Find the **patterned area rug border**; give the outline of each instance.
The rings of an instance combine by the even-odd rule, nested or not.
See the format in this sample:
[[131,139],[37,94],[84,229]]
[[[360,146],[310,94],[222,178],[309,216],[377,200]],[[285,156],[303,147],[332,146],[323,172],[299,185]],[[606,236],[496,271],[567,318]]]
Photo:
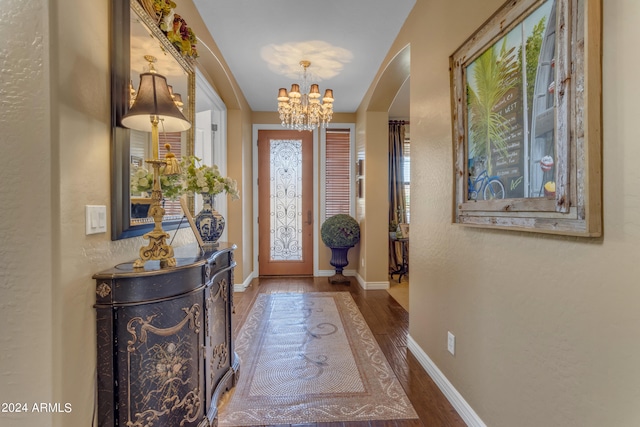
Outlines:
[[236,387],[220,409],[219,426],[224,427],[332,422],[414,419],[418,417],[349,292],[313,292],[309,293],[275,293],[259,294],[236,340],[235,348],[242,362],[242,372]]

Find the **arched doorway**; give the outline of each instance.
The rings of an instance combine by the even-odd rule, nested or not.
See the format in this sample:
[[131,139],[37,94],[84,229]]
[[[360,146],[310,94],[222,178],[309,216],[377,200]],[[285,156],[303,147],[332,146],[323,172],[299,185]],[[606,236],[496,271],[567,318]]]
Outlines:
[[366,136],[357,143],[357,157],[365,161],[364,197],[358,204],[356,213],[363,229],[361,240],[362,273],[367,284],[384,285],[376,288],[388,289],[389,285],[388,256],[389,252],[388,213],[389,200],[388,181],[388,129],[389,111],[400,90],[410,76],[410,46],[406,45],[390,60],[376,82],[368,102],[361,111],[358,118],[361,130]]

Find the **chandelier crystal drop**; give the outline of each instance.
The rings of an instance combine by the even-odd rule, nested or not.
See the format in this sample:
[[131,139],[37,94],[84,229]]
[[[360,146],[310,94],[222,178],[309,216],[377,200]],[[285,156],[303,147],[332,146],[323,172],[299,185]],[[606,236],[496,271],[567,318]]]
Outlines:
[[300,131],[305,130],[312,131],[321,125],[324,127],[331,121],[333,113],[333,89],[326,89],[324,96],[321,100],[320,92],[318,84],[313,84],[309,85],[308,81],[307,68],[311,65],[310,61],[302,60],[300,64],[302,68],[302,80],[301,85],[294,83],[288,93],[286,88],[279,88],[278,101],[278,111],[283,127]]

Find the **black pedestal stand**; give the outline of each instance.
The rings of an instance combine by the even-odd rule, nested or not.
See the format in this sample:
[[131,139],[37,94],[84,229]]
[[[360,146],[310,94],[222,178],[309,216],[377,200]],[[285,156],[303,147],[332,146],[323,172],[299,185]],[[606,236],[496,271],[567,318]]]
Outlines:
[[330,284],[335,284],[350,283],[350,279],[343,275],[343,268],[348,265],[348,261],[347,254],[351,246],[347,247],[334,247],[330,248],[332,252],[332,257],[330,263],[335,269],[336,273],[328,279]]

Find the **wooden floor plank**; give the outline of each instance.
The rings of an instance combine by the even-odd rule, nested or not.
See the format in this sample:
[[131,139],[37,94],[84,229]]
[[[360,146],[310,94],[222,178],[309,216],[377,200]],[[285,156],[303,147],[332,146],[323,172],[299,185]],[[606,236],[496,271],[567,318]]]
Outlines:
[[408,420],[330,423],[315,423],[291,425],[282,425],[277,427],[457,427],[467,426],[416,359],[407,349],[407,338],[409,322],[409,315],[385,290],[363,290],[353,277],[349,285],[330,285],[327,278],[297,277],[271,277],[254,279],[244,292],[234,292],[233,330],[236,337],[259,293],[316,292],[350,292],[396,376],[419,416],[419,420]]

